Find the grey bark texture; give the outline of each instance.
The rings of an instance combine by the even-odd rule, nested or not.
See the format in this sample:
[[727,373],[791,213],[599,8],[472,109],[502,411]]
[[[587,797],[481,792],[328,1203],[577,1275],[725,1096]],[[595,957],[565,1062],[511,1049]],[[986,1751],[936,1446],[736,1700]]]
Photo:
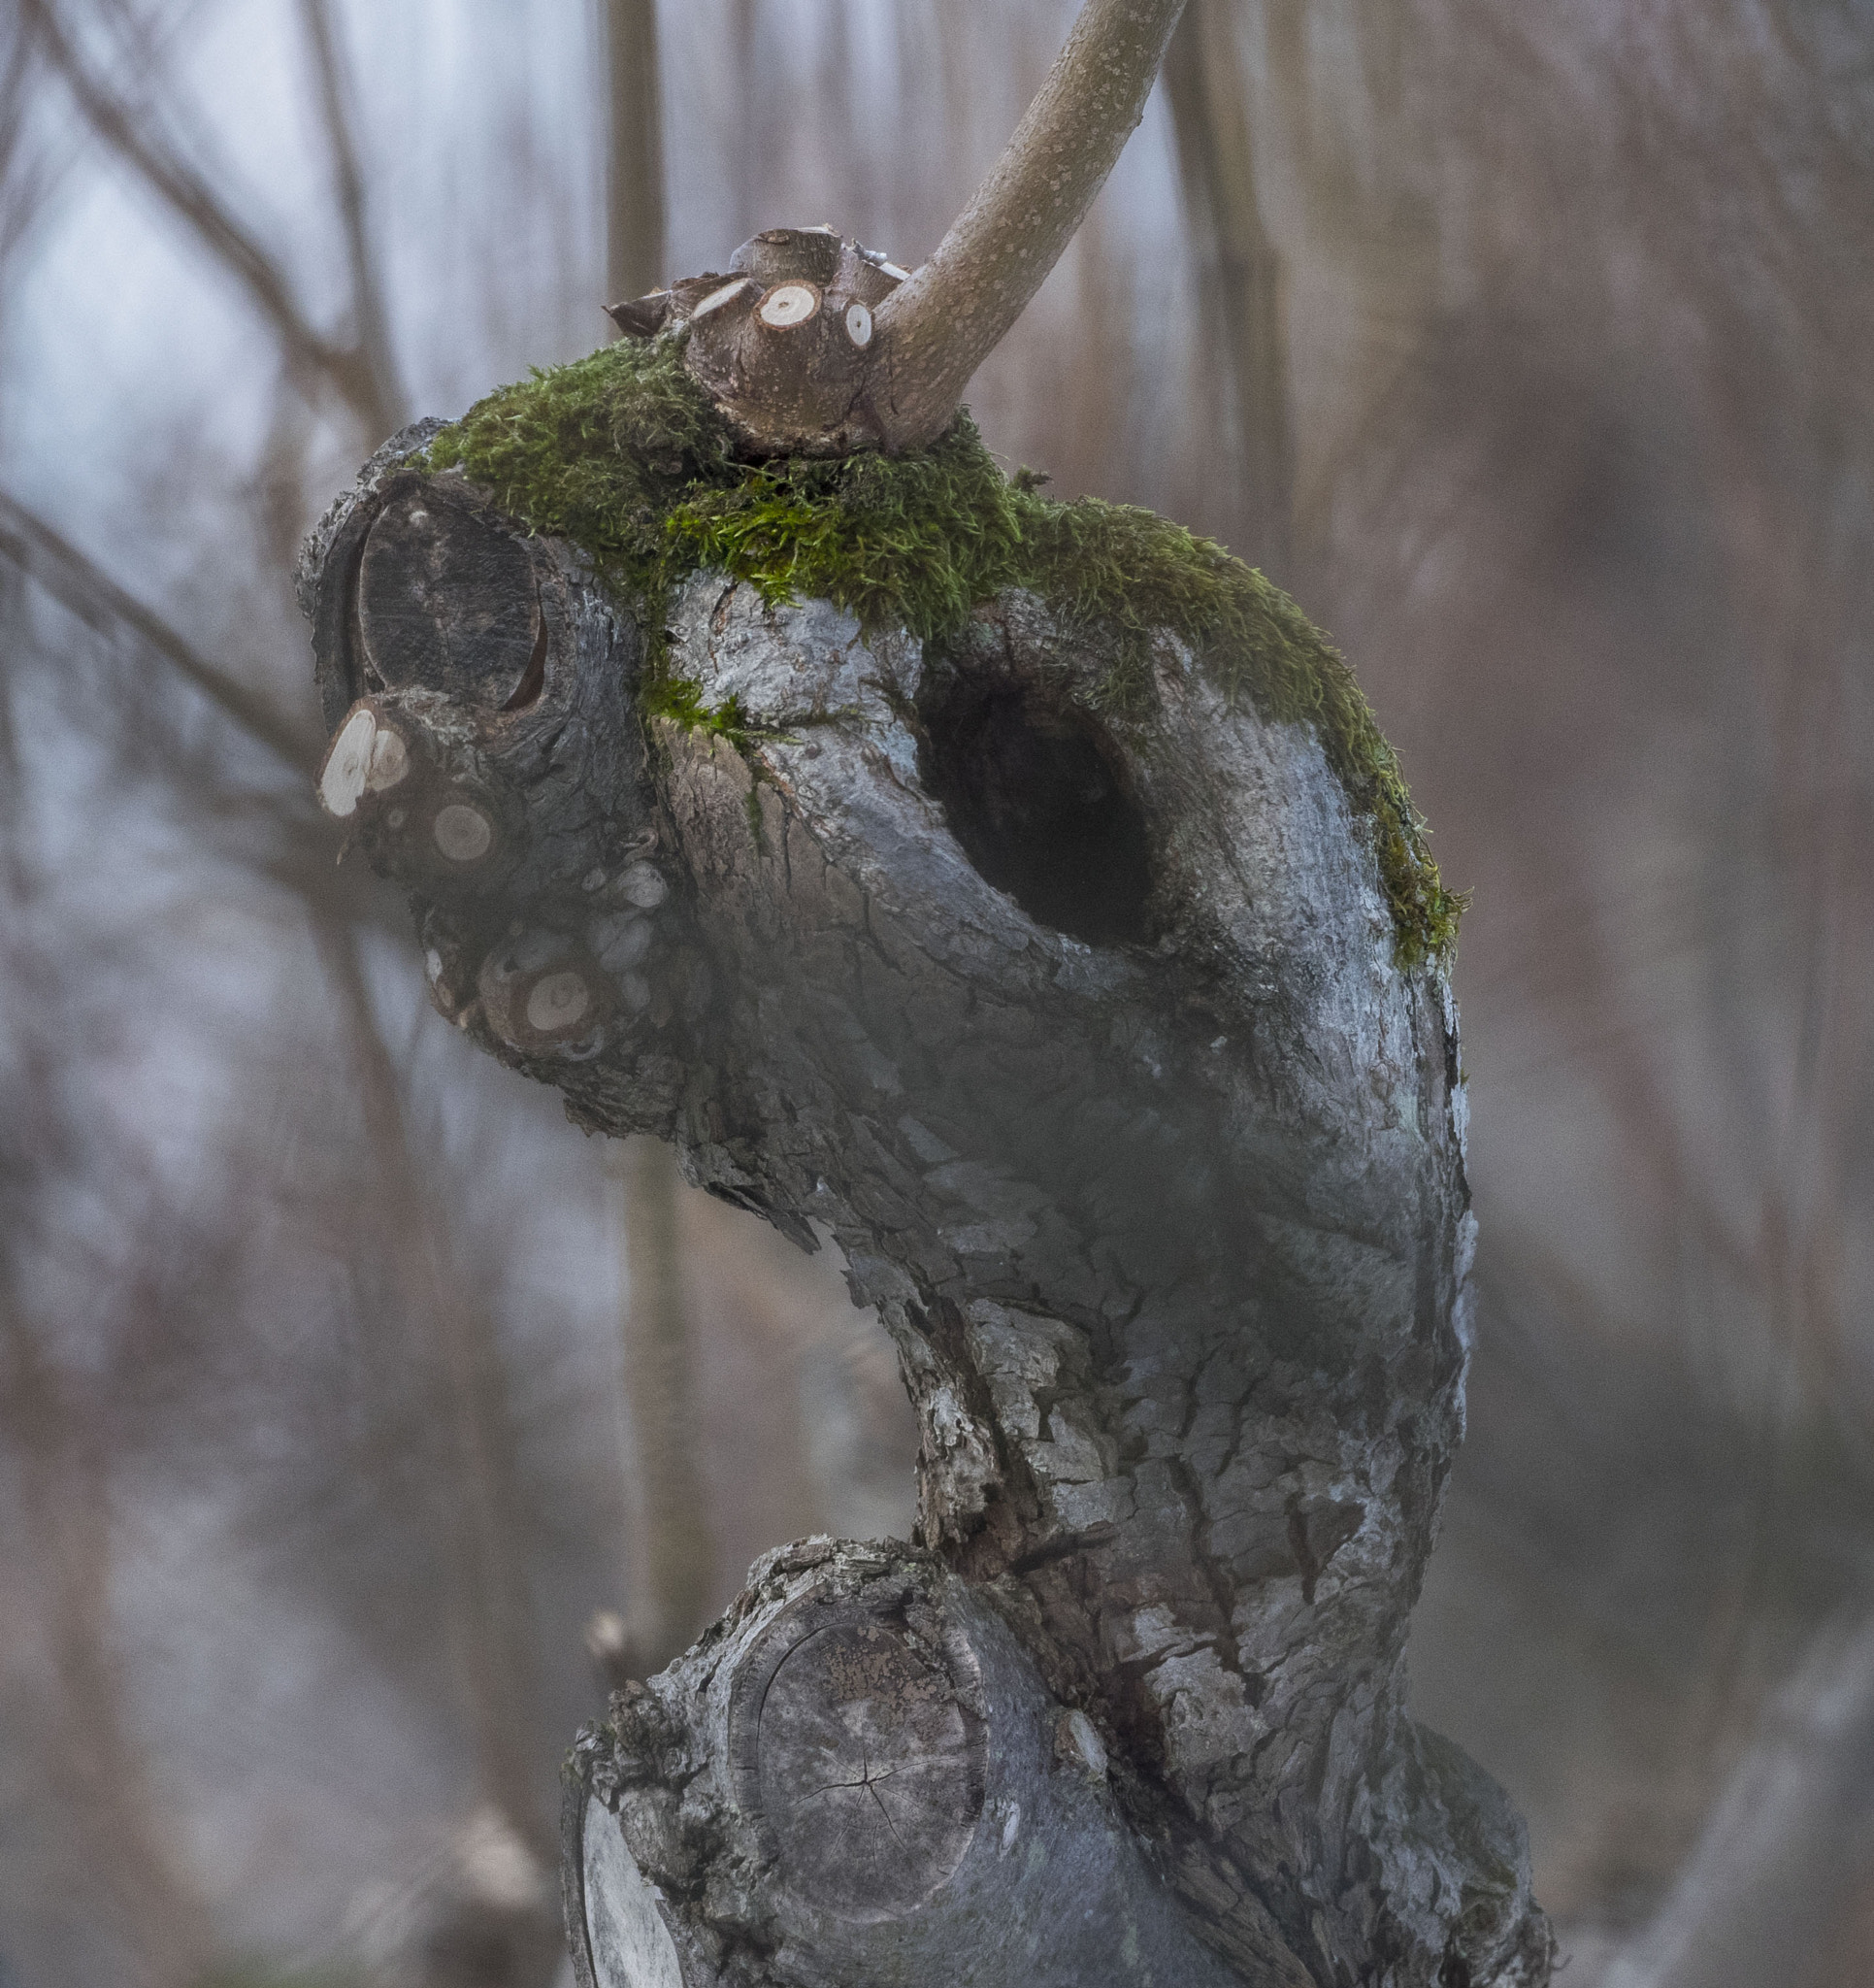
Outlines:
[[1523,1826],[1490,1779],[1406,1713],[1403,1646],[1463,1419],[1471,1239],[1455,1011],[1436,968],[1399,969],[1373,849],[1309,728],[1266,723],[1162,636],[1146,715],[1102,718],[1092,691],[1111,658],[1020,592],[986,603],[945,654],[815,602],[774,608],[720,574],[693,577],[668,605],[669,669],[746,720],[737,739],[639,712],[642,633],[567,545],[532,537],[453,473],[424,482],[396,469],[426,426],[388,444],[310,540],[301,576],[332,746],[320,791],[374,864],[408,883],[439,1011],[500,1060],[560,1089],[579,1124],[671,1141],[687,1176],[810,1245],[824,1223],[891,1333],[920,1422],[920,1519],[913,1543],[807,1542],[764,1562],[731,1612],[663,1674],[622,1694],[575,1752],[567,1823],[570,1930],[586,1983],[1381,1983],[1409,1988],[1546,1982],[1553,1942],[1530,1892]]

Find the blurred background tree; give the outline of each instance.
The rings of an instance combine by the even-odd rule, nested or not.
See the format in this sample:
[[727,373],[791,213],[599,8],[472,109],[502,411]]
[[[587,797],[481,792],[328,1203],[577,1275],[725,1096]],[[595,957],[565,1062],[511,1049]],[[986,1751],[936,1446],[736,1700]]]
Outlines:
[[[607,1664],[659,1662],[730,1596],[755,1551],[811,1531],[904,1532],[911,1514],[911,1427],[881,1334],[845,1302],[836,1268],[684,1189],[653,1151],[609,1157],[430,1013],[394,898],[333,859],[307,779],[317,743],[290,563],[308,523],[390,428],[599,342],[604,300],[721,260],[760,225],[828,220],[913,264],[974,187],[1066,33],[1072,0],[610,0],[586,12],[529,0],[25,0],[0,20],[0,1980],[12,1988],[551,1980],[553,1770]],[[1530,1815],[1539,1884],[1582,1982],[1820,1987],[1874,1974],[1874,11],[1865,0],[1663,0],[1537,11],[1504,0],[1193,0],[1158,96],[1085,230],[970,394],[990,446],[1077,490],[1149,504],[1226,539],[1339,636],[1404,757],[1450,878],[1476,891],[1460,960],[1482,1238],[1471,1432],[1412,1644],[1417,1707],[1493,1767]]]

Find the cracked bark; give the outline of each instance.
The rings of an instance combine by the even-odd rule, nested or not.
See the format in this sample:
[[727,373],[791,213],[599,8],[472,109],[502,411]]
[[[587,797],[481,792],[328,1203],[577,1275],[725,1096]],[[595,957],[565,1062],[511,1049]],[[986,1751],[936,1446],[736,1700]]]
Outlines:
[[1479,1769],[1406,1714],[1402,1650],[1462,1420],[1470,1234],[1455,1012],[1437,969],[1399,969],[1373,851],[1311,732],[1232,706],[1175,640],[1157,641],[1150,712],[1121,722],[1093,709],[1105,656],[1021,593],[990,601],[945,655],[813,602],[774,610],[721,575],[697,576],[669,604],[671,668],[750,721],[740,742],[638,714],[641,632],[568,546],[532,537],[456,475],[423,482],[395,468],[423,426],[382,450],[310,540],[301,578],[349,837],[411,892],[438,1010],[502,1061],[556,1087],[588,1129],[670,1140],[688,1177],[809,1245],[824,1222],[894,1339],[920,1425],[920,1524],[913,1543],[807,1542],[768,1558],[723,1621],[575,1748],[567,1813],[569,1927],[585,1983],[1481,1983],[1545,1982],[1551,1950],[1515,1812]]

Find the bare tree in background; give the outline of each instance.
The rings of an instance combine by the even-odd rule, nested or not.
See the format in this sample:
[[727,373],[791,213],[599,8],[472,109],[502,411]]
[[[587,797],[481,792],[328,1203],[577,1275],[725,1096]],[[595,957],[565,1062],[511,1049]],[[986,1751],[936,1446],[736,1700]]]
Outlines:
[[[86,1964],[114,1969],[135,1955],[155,1988],[191,1988],[216,1952],[213,1925],[129,1722],[111,1600],[115,1565],[112,1413],[95,1378],[66,1367],[27,1322],[23,1257],[34,1226],[33,1175],[67,1143],[56,1101],[57,1066],[39,1025],[17,1031],[0,1105],[0,1425],[18,1521],[8,1572],[9,1613],[43,1623],[49,1714],[33,1740],[42,1774],[73,1790],[68,1858],[87,1872],[91,1924],[72,1926],[73,1946]],[[49,1014],[61,1006],[61,968],[26,939],[36,893],[9,670],[0,662],[0,903],[14,944],[3,985],[12,1011]],[[16,595],[18,577],[8,575],[0,591]],[[35,1872],[40,1882],[61,1882],[53,1871]]]
[[657,1141],[630,1142],[618,1172],[624,1195],[628,1295],[623,1322],[628,1410],[632,1427],[639,1547],[634,1569],[638,1594],[623,1625],[630,1643],[620,1675],[648,1675],[688,1645],[705,1621],[717,1577],[716,1559],[699,1466],[700,1433],[690,1312],[677,1198],[685,1191],[669,1149]]
[[393,1300],[426,1360],[442,1415],[448,1573],[445,1634],[458,1667],[483,1798],[520,1840],[543,1855],[548,1841],[539,1810],[538,1767],[530,1746],[534,1695],[528,1675],[530,1603],[524,1549],[517,1535],[519,1489],[500,1356],[487,1311],[453,1270],[406,1129],[400,1097],[403,1082],[378,1030],[351,934],[317,930],[323,964],[346,1024],[356,1095],[362,1101],[379,1215],[376,1250],[388,1268]]
[[[441,1538],[441,1607],[425,1627],[453,1655],[481,1805],[453,1850],[402,1900],[398,1951],[384,1955],[401,1979],[427,1984],[544,1980],[558,1965],[542,1758],[532,1739],[540,1720],[529,1670],[533,1613],[502,1364],[485,1312],[449,1270],[447,1241],[414,1167],[403,1125],[402,1077],[386,1048],[357,959],[358,928],[374,916],[356,894],[330,885],[329,854],[304,847],[311,821],[295,804],[276,827],[300,844],[310,921],[339,1011],[347,1015],[356,1098],[362,1102],[375,1216],[392,1293],[387,1321],[410,1334],[421,1385],[434,1390],[435,1475],[413,1480]],[[81,40],[52,7],[27,9],[16,61],[48,65],[132,178],[235,282],[280,343],[289,390],[330,389],[366,433],[395,422],[402,399],[378,270],[338,22],[318,0],[300,8],[351,284],[352,341],[336,344],[311,325],[284,267],[190,162],[184,117],[110,79],[93,34]],[[47,1566],[66,1568],[65,1592],[88,1607],[89,1660],[76,1669],[80,1624],[71,1622],[65,1675],[82,1697],[90,1767],[74,1756],[91,1824],[122,1839],[120,1855],[105,1858],[125,1899],[124,1945],[164,1983],[194,1981],[214,1960],[216,1940],[188,1875],[175,1868],[181,1844],[172,1831],[155,1850],[148,1797],[115,1701],[106,1560],[47,1547]],[[6,545],[16,563],[108,643],[128,637],[297,773],[310,744],[247,685],[198,652],[41,520],[7,499]],[[139,51],[145,24],[108,9],[102,48],[125,58]],[[106,1489],[94,1467],[70,1513],[96,1513],[92,1533],[103,1542]],[[50,1379],[22,1391],[22,1406],[57,1401]],[[145,735],[136,757],[146,765],[162,750],[161,734]],[[69,1414],[40,1429],[48,1441]]]
[[657,8],[654,0],[605,0],[608,90],[607,102],[607,287],[610,298],[634,297],[655,288],[665,278],[665,209],[662,98],[658,62]]
[[1288,585],[1293,572],[1294,447],[1283,265],[1265,224],[1258,190],[1255,148],[1233,35],[1237,10],[1221,0],[1190,0],[1167,56],[1165,81],[1173,122],[1192,252],[1199,271],[1204,353],[1233,426],[1233,465],[1220,534],[1249,562]]
[[[1280,0],[1234,11],[1235,75],[1261,146],[1264,223],[1283,261],[1299,532],[1310,604],[1357,658],[1438,830],[1447,874],[1478,888],[1460,972],[1483,1195],[1480,1356],[1468,1445],[1415,1625],[1420,1707],[1490,1765],[1529,1808],[1539,1889],[1591,1984],[1616,1949],[1697,1912],[1704,1886],[1740,1901],[1760,1875],[1796,1903],[1769,1980],[1833,1988],[1867,1971],[1869,1890],[1852,1817],[1817,1866],[1759,1874],[1690,1852],[1734,1767],[1747,1792],[1778,1732],[1813,1730],[1778,1694],[1826,1673],[1807,1640],[1866,1594],[1865,272],[1839,249],[1865,233],[1864,36],[1855,13],[1691,3],[1591,20],[1464,0],[1399,12]],[[475,1775],[435,1662],[445,1564],[407,1471],[444,1418],[372,1264],[346,1255],[376,1229],[349,1067],[298,906],[355,918],[416,1136],[467,1276],[498,1312],[510,1371],[535,1389],[551,1283],[496,1242],[525,1226],[542,1195],[539,1116],[456,1065],[444,1081],[472,1124],[438,1114],[424,1030],[405,1033],[396,909],[335,871],[263,739],[308,755],[311,715],[286,696],[299,643],[270,580],[362,443],[377,439],[300,340],[284,339],[240,273],[200,259],[198,315],[247,327],[234,397],[288,381],[265,436],[200,449],[192,372],[151,362],[177,284],[143,293],[118,344],[44,274],[45,249],[77,241],[94,264],[123,252],[93,192],[123,171],[20,33],[26,10],[0,21],[1,247],[10,409],[66,394],[71,369],[47,361],[61,339],[86,357],[71,436],[88,437],[84,409],[112,411],[91,481],[3,436],[8,685],[32,745],[17,788],[50,825],[54,983],[14,971],[25,956],[10,909],[9,1050],[26,1012],[48,1016],[55,1094],[106,1131],[59,1149],[20,1119],[23,1158],[59,1224],[89,1203],[116,1210],[117,1249],[65,1259],[49,1287],[16,1227],[24,1326],[61,1359],[192,1211],[148,1198],[207,1146],[245,1245],[202,1264],[160,1387],[172,1402],[226,1407],[150,1428],[148,1456],[243,1510],[241,1564],[266,1586],[250,1618],[200,1562],[154,1563],[139,1520],[172,1518],[169,1495],[130,1480],[120,1420],[103,1438],[116,1490],[109,1682],[155,1772],[168,1855],[207,1853],[217,1933],[261,1924],[227,1888],[325,1910],[337,1941],[344,1886],[411,1836],[460,1820]],[[446,413],[531,362],[572,355],[604,295],[590,46],[537,9],[464,18],[465,71],[411,60],[393,17],[334,10],[347,31],[359,178],[401,259],[382,268],[384,312],[411,389]],[[754,107],[696,51],[737,10],[663,17],[684,158],[762,195],[746,219],[713,214],[707,169],[673,213],[674,264],[697,267],[770,213],[844,214],[857,189],[902,259],[933,245],[1038,72],[1064,10],[870,13],[837,59],[819,5],[742,9],[787,82]],[[1015,457],[1228,531],[1214,446],[1181,426],[1163,382],[1204,363],[1165,305],[1202,267],[1139,147],[1103,210],[1098,291],[1109,336],[1084,339],[1072,267],[990,360],[971,392],[986,428]],[[280,220],[315,209],[334,161],[318,139],[319,76],[293,9],[279,48],[303,50],[311,178],[282,182],[271,133],[229,136],[243,71],[192,110],[180,58],[205,43],[264,77],[266,9],[60,10],[96,71],[173,134],[223,207],[270,246],[308,322],[335,350],[352,342],[339,245],[326,280]],[[116,1948],[48,1958],[45,1901],[98,1899],[95,1866],[62,1861],[110,1821],[15,1747],[59,1715],[41,1691],[33,1598],[51,1593],[10,1502],[4,1530],[9,1607],[0,1611],[0,1954],[26,1988],[137,1980]],[[517,1403],[544,1763],[579,1713],[587,1613],[618,1596],[609,1448],[581,1463],[578,1388]],[[708,1496],[728,1565],[764,1539],[813,1529],[768,1416],[792,1389],[727,1397],[706,1311],[702,1408]],[[190,1044],[201,1095],[178,1114],[149,1177],[111,1171],[155,1104],[111,1064],[103,1096],[82,1089],[111,1044],[158,1036]],[[216,1673],[213,1720],[137,1640],[153,1621],[215,1623],[214,1644],[272,1648],[279,1683],[263,1714]],[[241,954],[205,949],[203,905],[297,973],[265,994],[220,996]],[[534,51],[565,81],[545,111],[457,92]],[[727,1432],[773,1449],[757,1479],[778,1530],[762,1536],[723,1503],[736,1479]],[[310,1609],[350,1653],[322,1682],[290,1639]],[[141,196],[134,235],[187,246],[205,237],[161,197]],[[95,1375],[99,1398],[146,1400],[154,1371],[126,1361]],[[901,141],[873,151],[856,190],[844,162],[874,124]],[[224,1071],[255,1121],[204,1113]],[[249,1941],[313,1963],[299,1925]],[[613,1357],[609,1297],[590,1323]],[[127,511],[111,477],[148,480]]]

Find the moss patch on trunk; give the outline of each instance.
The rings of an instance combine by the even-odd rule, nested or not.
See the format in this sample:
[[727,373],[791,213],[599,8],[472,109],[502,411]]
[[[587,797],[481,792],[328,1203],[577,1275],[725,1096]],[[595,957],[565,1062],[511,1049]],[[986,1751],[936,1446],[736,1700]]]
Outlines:
[[[1005,478],[965,413],[932,447],[895,458],[868,452],[838,459],[737,460],[729,429],[682,364],[680,344],[667,337],[647,344],[628,339],[493,393],[435,437],[411,466],[463,472],[539,532],[566,538],[588,551],[604,580],[638,603],[656,651],[669,589],[697,569],[720,567],[774,601],[825,597],[872,627],[897,624],[935,646],[957,634],[974,606],[1012,586],[1034,590],[1063,618],[1102,634],[1116,659],[1100,687],[1102,705],[1121,718],[1150,699],[1149,644],[1155,630],[1178,635],[1232,696],[1246,696],[1264,719],[1311,725],[1357,813],[1370,820],[1401,966],[1449,956],[1464,900],[1443,887],[1394,753],[1345,661],[1289,598],[1222,547],[1144,510],[1085,498],[1068,504],[1047,498],[1026,473]],[[696,688],[654,676],[646,702],[707,720]]]

